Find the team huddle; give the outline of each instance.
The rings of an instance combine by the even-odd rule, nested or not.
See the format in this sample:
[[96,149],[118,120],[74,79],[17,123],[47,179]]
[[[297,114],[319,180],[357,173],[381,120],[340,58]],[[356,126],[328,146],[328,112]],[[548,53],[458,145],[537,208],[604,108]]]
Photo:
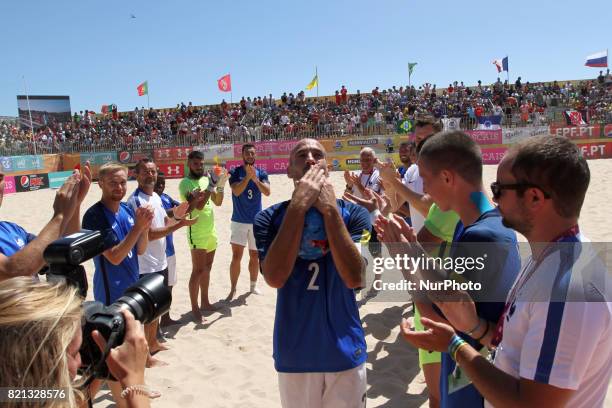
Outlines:
[[[256,146],[242,145],[243,164],[229,172],[217,166],[205,171],[203,153],[192,150],[187,159],[188,175],[179,182],[179,201],[165,194],[165,179],[151,159],[140,160],[134,169],[138,187],[127,197],[128,168],[111,162],[99,168],[98,181],[103,197],[82,216],[82,228],[103,231],[107,250],[94,258],[93,292],[95,300],[110,305],[145,274],[160,274],[170,290],[178,283],[173,233],[184,228],[191,254],[192,268],[188,286],[192,320],[201,324],[204,312],[217,310],[209,297],[210,274],[218,245],[213,207],[223,205],[225,184],[229,182],[232,195],[230,289],[225,302],[235,298],[244,249],[248,247],[250,293],[260,294],[257,283],[259,273],[277,293],[273,340],[273,355],[282,407],[311,408],[365,407],[367,398],[367,346],[356,297],[372,271],[368,259],[388,256],[422,257],[444,255],[455,259],[472,255],[469,248],[494,244],[485,272],[461,271],[421,265],[416,271],[400,270],[406,280],[486,282],[486,294],[473,290],[411,291],[414,315],[409,321],[397,316],[403,338],[419,350],[419,364],[425,376],[430,406],[455,407],[509,406],[602,407],[612,372],[612,314],[609,273],[580,230],[578,220],[590,179],[589,166],[575,145],[563,137],[533,137],[512,146],[499,165],[495,182],[485,190],[481,150],[471,138],[460,131],[442,132],[439,122],[424,116],[415,122],[415,141],[400,144],[401,168],[377,160],[375,151],[365,147],[360,153],[361,173],[345,172],[346,190],[340,194],[333,190],[325,148],[315,139],[301,139],[290,153],[287,175],[294,188],[291,198],[262,210],[262,195],[271,195],[268,174],[256,166]],[[79,207],[88,191],[92,173],[87,165],[80,174],[75,173],[61,189],[54,205],[56,215],[36,239],[15,224],[1,222],[0,274],[19,266],[6,264],[13,254],[79,229]],[[161,328],[177,323],[167,314],[144,326],[148,348],[147,367],[166,365],[156,354],[168,349]],[[526,237],[532,254],[521,260],[516,232]],[[119,383],[109,384],[116,402],[121,391]],[[29,266],[35,271],[43,259],[30,256]],[[378,296],[374,283],[361,300]],[[386,275],[372,274],[375,283],[386,280]]]

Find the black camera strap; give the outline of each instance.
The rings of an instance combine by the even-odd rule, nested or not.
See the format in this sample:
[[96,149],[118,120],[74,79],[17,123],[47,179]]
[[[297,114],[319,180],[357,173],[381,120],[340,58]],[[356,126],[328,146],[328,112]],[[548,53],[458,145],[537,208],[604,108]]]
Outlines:
[[[81,390],[87,397],[89,407],[92,408],[92,400],[94,396],[90,395],[88,388],[91,383],[96,379],[96,373],[99,373],[106,362],[106,360],[109,355],[111,350],[115,344],[117,337],[119,333],[113,330],[106,343],[105,349],[103,350],[102,355],[98,362],[92,367],[88,374],[89,374],[88,378],[85,380],[81,386]],[[111,377],[111,380],[116,380]]]

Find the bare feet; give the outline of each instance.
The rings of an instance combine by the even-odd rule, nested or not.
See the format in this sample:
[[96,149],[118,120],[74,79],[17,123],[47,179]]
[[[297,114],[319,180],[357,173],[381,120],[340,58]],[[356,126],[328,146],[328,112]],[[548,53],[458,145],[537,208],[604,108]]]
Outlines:
[[232,288],[229,293],[227,297],[225,298],[225,302],[229,302],[233,300],[234,296],[235,296],[236,290],[235,288]]
[[163,344],[159,343],[153,345],[150,347],[150,351],[151,355],[153,355],[157,353],[157,352],[169,350],[171,348]]
[[146,364],[146,368],[168,366],[168,363],[158,359],[154,357],[149,354]]
[[169,315],[163,315],[165,316],[161,318],[160,323],[160,327],[165,327],[174,325],[180,323],[180,321],[179,320],[175,320],[170,318]]
[[250,293],[253,294],[257,295],[261,295],[263,293],[257,288],[259,287],[255,286],[251,288]]
[[219,307],[213,305],[209,303],[202,303],[202,304],[200,307],[201,310],[214,312],[215,311],[219,310]]
[[203,322],[203,318],[202,313],[201,313],[199,308],[193,308],[192,306],[192,314],[193,318],[196,323],[201,323]]

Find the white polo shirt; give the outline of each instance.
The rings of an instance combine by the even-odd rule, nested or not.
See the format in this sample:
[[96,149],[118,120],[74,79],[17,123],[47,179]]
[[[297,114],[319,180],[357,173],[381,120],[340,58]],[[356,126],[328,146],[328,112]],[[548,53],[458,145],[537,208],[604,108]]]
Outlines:
[[[143,255],[138,255],[139,270],[140,274],[145,274],[162,271],[167,268],[166,245],[166,237],[160,239],[149,241],[146,251]],[[128,199],[127,203],[136,211],[137,208],[149,204],[154,210],[154,216],[151,224],[151,228],[163,228],[165,225],[166,212],[163,207],[161,199],[157,193],[153,192],[153,195],[147,195],[138,187]]]
[[[416,193],[420,194],[424,194],[423,181],[419,173],[419,169],[417,164],[412,164],[406,171],[402,180],[403,184],[409,188]],[[411,206],[410,207],[410,214],[412,225],[416,232],[418,233],[424,225],[425,217],[418,211]]]
[[[565,389],[576,390],[566,406],[590,408],[603,406],[606,393],[612,374],[612,306],[610,301],[611,279],[605,266],[596,255],[590,243],[574,245],[577,251],[557,250],[550,253],[538,265],[529,257],[509,295],[516,299],[510,307],[504,320],[503,338],[497,350],[494,365],[517,379],[523,378]],[[567,296],[568,302],[550,302],[552,292]],[[584,301],[585,295],[602,297],[603,301]]]

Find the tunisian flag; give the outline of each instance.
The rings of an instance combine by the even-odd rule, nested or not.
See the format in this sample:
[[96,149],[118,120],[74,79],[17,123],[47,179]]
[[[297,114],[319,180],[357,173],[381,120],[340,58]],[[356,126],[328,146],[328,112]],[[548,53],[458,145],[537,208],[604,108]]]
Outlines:
[[228,74],[218,79],[218,87],[220,91],[225,92],[231,92],[231,79],[230,74]]

